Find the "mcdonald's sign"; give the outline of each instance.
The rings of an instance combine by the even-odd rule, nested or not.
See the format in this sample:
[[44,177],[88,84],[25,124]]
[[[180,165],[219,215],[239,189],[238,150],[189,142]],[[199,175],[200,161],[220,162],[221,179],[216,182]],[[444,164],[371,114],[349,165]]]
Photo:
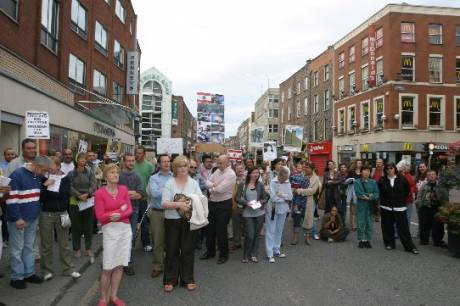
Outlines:
[[413,149],[413,144],[411,143],[404,143],[403,146],[403,151],[412,151]]
[[404,97],[402,101],[402,109],[405,110],[413,110],[413,98],[409,97]]
[[368,152],[369,151],[369,147],[368,144],[363,144],[362,149],[361,151],[364,152]]
[[440,103],[441,103],[440,99],[430,99],[429,105],[430,111],[435,111],[439,112],[440,110]]
[[411,56],[403,56],[402,59],[402,67],[405,68],[412,68],[413,66],[413,57]]

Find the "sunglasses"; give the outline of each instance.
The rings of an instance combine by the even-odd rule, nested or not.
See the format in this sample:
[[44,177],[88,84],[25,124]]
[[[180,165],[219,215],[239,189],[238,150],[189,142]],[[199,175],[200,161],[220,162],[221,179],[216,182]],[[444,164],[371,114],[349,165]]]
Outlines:
[[197,167],[189,167],[192,169],[197,169]]

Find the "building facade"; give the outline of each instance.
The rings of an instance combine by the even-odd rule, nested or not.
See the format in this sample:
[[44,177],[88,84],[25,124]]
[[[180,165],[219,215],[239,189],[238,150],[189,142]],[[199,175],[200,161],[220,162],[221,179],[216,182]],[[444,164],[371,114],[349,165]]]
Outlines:
[[279,145],[279,119],[280,115],[279,106],[279,88],[268,88],[262,95],[255,104],[254,119],[254,126],[264,127],[264,136],[263,134],[264,141],[274,141]]
[[172,95],[172,108],[171,112],[172,116],[172,125],[171,138],[183,138],[183,145],[185,153],[191,153],[192,147],[196,144],[197,134],[197,122],[189,110],[182,96],[176,96]]
[[251,118],[250,117],[248,118],[242,122],[238,128],[237,136],[239,140],[239,143],[240,147],[243,151],[243,153],[247,153],[249,149],[249,135],[250,135],[249,131]]
[[149,151],[156,152],[156,140],[159,138],[170,138],[172,131],[172,116],[171,111],[172,99],[172,95],[171,91],[172,83],[166,76],[154,67],[153,67],[141,73],[140,82],[140,103],[141,121],[139,131],[140,136],[139,143]]
[[238,150],[241,148],[240,145],[238,135],[234,136],[233,136],[226,138],[224,144],[226,149],[233,149]]
[[[137,115],[137,88],[139,56],[140,50],[136,36],[137,17],[129,0],[101,1],[78,0],[66,1],[49,0],[35,1],[27,1],[19,0],[0,6],[0,64],[1,131],[0,141],[2,149],[7,146],[19,150],[19,142],[25,136],[24,117],[27,110],[48,111],[50,118],[50,140],[40,141],[40,151],[45,154],[48,149],[60,151],[67,147],[77,149],[79,140],[87,141],[90,148],[102,154],[107,150],[108,144],[121,143],[120,151],[131,151],[135,143],[133,123]],[[128,67],[127,52],[135,52],[136,63]],[[128,96],[128,69],[132,74],[132,82]]]
[[411,160],[413,165],[429,157],[423,145],[431,141],[439,147],[436,156],[445,156],[443,150],[459,139],[460,117],[460,9],[456,8],[433,7],[389,4],[333,45],[335,50],[334,69],[335,96],[334,107],[334,157],[341,162],[356,158],[373,161],[377,158],[382,158],[387,161]]

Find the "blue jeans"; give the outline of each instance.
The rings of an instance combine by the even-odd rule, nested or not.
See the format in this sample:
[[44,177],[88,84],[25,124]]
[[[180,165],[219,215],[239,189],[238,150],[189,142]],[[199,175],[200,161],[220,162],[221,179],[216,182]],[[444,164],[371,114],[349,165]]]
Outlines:
[[343,224],[345,224],[346,220],[347,206],[346,196],[341,196],[340,203],[339,202],[338,212],[342,220]]
[[[143,247],[148,246],[151,244],[150,239],[150,221],[147,213],[147,215],[144,219],[141,225],[141,237],[142,245]],[[140,220],[145,212],[148,206],[148,204],[145,200],[141,200],[139,209],[138,214],[138,220],[140,223]]]
[[132,258],[133,256],[133,251],[135,247],[137,228],[138,219],[139,211],[139,207],[137,206],[133,206],[133,208],[132,213],[130,217],[130,222],[132,233],[132,245],[130,259],[129,263],[131,263],[133,262]]
[[269,258],[274,256],[274,254],[280,254],[280,249],[283,231],[287,213],[281,214],[275,214],[274,220],[271,220],[271,214],[267,212],[265,219],[265,236],[266,254]]
[[34,270],[35,264],[34,247],[34,243],[37,231],[39,217],[34,220],[35,221],[28,222],[26,227],[21,230],[17,229],[15,222],[8,221],[10,252],[11,280],[22,280],[35,274]]
[[414,207],[414,204],[413,203],[409,203],[408,205],[407,203],[407,208],[406,212],[409,225],[409,229],[411,224],[411,219]]

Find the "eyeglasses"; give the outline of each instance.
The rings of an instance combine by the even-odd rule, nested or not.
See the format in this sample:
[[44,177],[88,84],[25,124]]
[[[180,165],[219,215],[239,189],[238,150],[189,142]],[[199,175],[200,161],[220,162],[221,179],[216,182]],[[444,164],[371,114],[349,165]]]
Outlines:
[[197,167],[190,167],[190,169],[197,169]]

